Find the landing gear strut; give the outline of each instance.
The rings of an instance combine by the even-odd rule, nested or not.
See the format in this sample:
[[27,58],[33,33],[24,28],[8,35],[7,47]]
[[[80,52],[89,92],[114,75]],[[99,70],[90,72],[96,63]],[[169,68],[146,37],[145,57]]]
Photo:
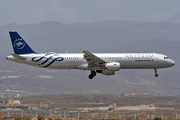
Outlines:
[[94,76],[96,76],[96,72],[92,70],[91,69],[91,74],[89,75],[89,79],[93,79]]
[[156,67],[154,70],[155,72],[155,77],[159,77],[158,76]]

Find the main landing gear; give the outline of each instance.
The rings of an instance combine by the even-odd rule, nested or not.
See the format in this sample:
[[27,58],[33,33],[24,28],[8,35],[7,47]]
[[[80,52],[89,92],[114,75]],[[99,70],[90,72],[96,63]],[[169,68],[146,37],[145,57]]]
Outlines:
[[91,69],[91,74],[89,75],[89,79],[94,79],[92,78],[96,76],[96,72],[92,70]]
[[158,76],[156,67],[154,70],[155,72],[155,77],[159,77]]

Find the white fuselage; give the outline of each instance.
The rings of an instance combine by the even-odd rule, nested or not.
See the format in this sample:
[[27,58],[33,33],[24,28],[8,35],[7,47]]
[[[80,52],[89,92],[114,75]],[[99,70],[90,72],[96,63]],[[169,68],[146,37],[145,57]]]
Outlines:
[[162,54],[152,53],[91,53],[90,51],[86,50],[81,50],[82,53],[67,54],[55,53],[43,53],[39,54],[33,51],[29,46],[23,39],[16,31],[9,31],[10,36],[12,44],[14,51],[11,55],[6,57],[6,59],[21,63],[39,67],[43,68],[56,69],[71,69],[90,70],[91,72],[90,76],[89,74],[89,79],[94,79],[92,78],[96,76],[96,73],[100,73],[104,75],[114,75],[116,71],[118,71],[121,69],[154,69],[156,78],[158,76],[157,69],[162,68],[166,68],[175,65],[175,62],[166,56]]
[[175,62],[167,57],[166,55],[154,53],[91,53],[90,51],[86,50],[81,50],[82,53],[76,53],[72,54],[66,53],[67,54],[55,53],[41,53],[39,54],[33,51],[20,35],[15,31],[9,31],[10,36],[12,44],[14,51],[11,55],[6,57],[6,59],[25,64],[39,67],[43,68],[56,69],[71,69],[90,70],[91,72],[90,76],[89,74],[89,79],[94,79],[92,78],[96,76],[96,73],[100,73],[104,75],[114,75],[116,71],[118,71],[121,69],[154,69],[155,73],[155,77],[158,77],[157,70],[157,69],[170,67],[175,65]]
[[[101,68],[100,67],[88,68],[88,62],[84,58],[83,53],[69,53],[65,54],[57,53],[49,53],[43,54],[45,53],[40,54],[32,53],[30,54],[21,54],[22,57],[27,58],[24,60],[15,58],[15,57],[11,55],[6,57],[6,59],[21,63],[39,67],[53,69],[72,69],[91,70],[101,70]],[[154,53],[94,53],[94,55],[107,62],[116,62],[120,63],[120,69],[152,69],[165,68],[173,66],[175,63],[173,60],[169,59],[168,58],[166,55]]]

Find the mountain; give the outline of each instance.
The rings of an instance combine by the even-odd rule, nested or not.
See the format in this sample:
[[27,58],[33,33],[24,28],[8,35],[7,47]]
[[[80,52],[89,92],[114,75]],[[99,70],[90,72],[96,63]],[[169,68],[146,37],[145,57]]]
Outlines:
[[[0,34],[1,38],[0,51],[0,90],[0,94],[9,94],[2,91],[8,88],[12,90],[17,89],[26,91],[30,94],[70,94],[92,93],[90,94],[99,93],[106,93],[119,94],[129,92],[160,94],[174,94],[179,93],[180,61],[179,63],[180,55],[179,53],[180,49],[180,25],[177,23],[166,23],[160,22],[154,23],[146,22],[124,21],[104,21],[93,23],[82,23],[66,24],[48,21],[37,24],[27,25],[22,25],[12,24],[0,26]],[[154,78],[154,70],[121,70],[113,76],[104,76],[99,74],[92,80],[88,80],[89,71],[71,70],[55,70],[38,68],[17,63],[11,61],[5,60],[6,56],[13,52],[11,42],[7,31],[17,31],[31,47],[35,51],[40,53],[43,52],[52,52],[52,51],[61,53],[64,52],[80,52],[79,48],[88,50],[95,53],[98,52],[114,52],[118,53],[129,52],[133,53],[136,52],[151,52],[161,53],[167,55],[177,63],[174,67],[166,69],[158,69],[159,78]],[[18,78],[10,78],[13,76],[18,76]]]
[[100,52],[104,51],[113,47],[119,47],[119,43],[122,45],[131,42],[143,40],[164,39],[170,41],[178,41],[180,37],[179,30],[180,32],[180,25],[177,23],[155,23],[145,22],[123,21],[104,21],[93,23],[81,23],[67,24],[63,24],[59,22],[53,22],[47,21],[49,22],[43,22],[38,24],[26,25],[20,25],[12,24],[1,26],[0,27],[1,44],[7,47],[0,47],[0,51],[7,51],[6,54],[12,51],[11,45],[9,38],[8,31],[16,31],[32,46],[35,51],[40,52],[46,52],[50,51],[59,52],[79,52],[79,48],[86,49],[95,52]]
[[164,22],[169,23],[167,22],[172,23],[180,23],[180,13],[177,13],[175,14],[171,17],[163,21]]

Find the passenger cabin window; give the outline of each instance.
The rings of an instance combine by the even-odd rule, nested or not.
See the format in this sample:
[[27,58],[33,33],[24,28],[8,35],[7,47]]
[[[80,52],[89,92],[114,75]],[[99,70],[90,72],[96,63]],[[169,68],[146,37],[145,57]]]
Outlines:
[[168,57],[164,57],[164,59],[168,59]]

